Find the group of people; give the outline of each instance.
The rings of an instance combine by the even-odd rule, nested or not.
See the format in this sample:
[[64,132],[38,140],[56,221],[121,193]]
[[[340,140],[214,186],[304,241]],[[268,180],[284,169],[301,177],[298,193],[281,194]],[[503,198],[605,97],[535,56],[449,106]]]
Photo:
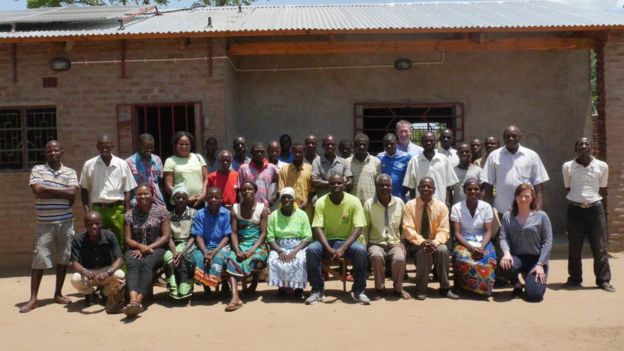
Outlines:
[[[29,312],[37,306],[37,296],[44,269],[56,267],[55,302],[65,304],[71,301],[61,293],[68,263],[75,269],[70,283],[85,296],[86,305],[104,301],[107,312],[133,316],[143,311],[143,298],[150,294],[154,279],[163,272],[172,299],[191,298],[195,285],[202,285],[209,296],[213,288],[231,296],[225,311],[235,311],[244,305],[237,288],[240,282],[246,293],[253,293],[265,272],[267,284],[277,287],[278,296],[293,296],[301,300],[308,282],[312,288],[304,303],[313,304],[324,300],[324,266],[344,260],[351,264],[352,298],[363,305],[384,297],[387,273],[392,277],[392,293],[404,300],[413,298],[403,284],[406,274],[406,258],[414,256],[416,267],[415,299],[425,300],[431,271],[440,283],[440,295],[458,300],[458,288],[489,297],[496,285],[513,284],[513,295],[535,302],[544,299],[553,235],[549,217],[542,209],[543,184],[550,179],[537,153],[519,144],[523,134],[517,126],[505,127],[502,148],[495,136],[453,146],[452,130],[423,132],[419,146],[411,141],[412,123],[399,120],[395,132],[386,134],[382,139],[384,151],[375,156],[369,153],[369,136],[360,133],[338,144],[332,135],[322,138],[323,153],[317,154],[317,138],[310,134],[303,143],[293,142],[287,134],[267,144],[253,143],[248,156],[246,139],[238,136],[233,142],[233,150],[218,150],[217,139],[209,138],[205,144],[205,155],[193,153],[194,137],[186,132],[176,132],[172,145],[173,155],[164,162],[154,153],[154,138],[148,134],[139,135],[139,150],[125,161],[113,155],[113,140],[105,134],[96,140],[99,155],[85,162],[79,180],[75,171],[61,164],[62,144],[54,139],[46,144],[46,164],[33,167],[29,183],[35,196],[37,216],[30,300],[20,307],[20,312]],[[567,189],[569,256],[567,285],[574,287],[582,284],[581,253],[584,237],[588,238],[594,257],[595,282],[602,290],[613,291],[608,260],[605,215],[602,201],[607,189],[608,164],[593,157],[591,140],[584,137],[575,142],[576,157],[563,165],[564,183]],[[80,188],[86,232],[74,236],[72,204]],[[375,279],[370,299],[365,290],[370,268]],[[453,264],[454,290],[449,281]]]

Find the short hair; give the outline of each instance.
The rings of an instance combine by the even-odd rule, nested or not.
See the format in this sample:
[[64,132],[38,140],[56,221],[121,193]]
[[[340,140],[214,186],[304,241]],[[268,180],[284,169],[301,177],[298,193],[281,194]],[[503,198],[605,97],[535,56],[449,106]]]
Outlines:
[[360,132],[361,133],[357,133],[354,137],[354,141],[357,140],[361,139],[367,141],[365,142],[369,142],[370,141],[369,137],[365,134]]
[[465,191],[468,185],[472,184],[476,184],[479,188],[480,189],[482,188],[481,184],[477,178],[471,177],[467,179],[466,179],[463,184],[462,189]]
[[218,142],[216,138],[214,137],[208,137],[205,142],[205,144],[207,144],[211,141],[214,141],[215,144],[218,144]]
[[140,143],[144,142],[148,142],[153,141],[155,140],[153,136],[151,134],[147,133],[140,134],[138,138]]
[[265,145],[261,142],[254,142],[250,150],[251,150],[252,154],[256,148],[260,147],[265,148]]
[[396,135],[393,133],[386,133],[383,138],[382,141],[382,142],[391,141],[396,141],[397,139]]
[[396,123],[395,128],[396,129],[397,129],[402,125],[408,125],[411,129],[412,123],[406,120],[400,120]]
[[227,149],[222,149],[224,150],[220,150],[218,154],[218,158],[221,158],[222,156],[223,155],[227,153],[227,155],[228,153],[231,157],[232,155],[231,151]]
[[245,184],[249,184],[252,185],[252,186],[256,192],[258,191],[258,187],[255,182],[251,181],[243,181],[240,186],[238,191],[240,192],[243,187]]
[[392,185],[392,177],[390,175],[383,173],[381,173],[375,177],[375,184],[376,184],[383,178],[388,178]]
[[191,149],[194,144],[194,139],[192,134],[186,131],[178,131],[174,133],[172,140],[172,147],[176,147],[175,146],[179,141],[182,137],[187,137],[189,140],[191,144]]

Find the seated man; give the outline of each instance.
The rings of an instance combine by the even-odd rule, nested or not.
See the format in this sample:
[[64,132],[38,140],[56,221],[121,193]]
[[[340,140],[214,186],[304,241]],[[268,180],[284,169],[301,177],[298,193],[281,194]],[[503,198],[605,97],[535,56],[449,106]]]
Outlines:
[[316,203],[315,213],[312,225],[317,241],[310,244],[306,253],[308,279],[312,287],[312,292],[304,303],[311,304],[324,300],[324,283],[321,271],[321,262],[323,258],[338,259],[344,257],[352,261],[354,281],[352,289],[352,296],[358,303],[366,305],[370,304],[370,300],[365,294],[367,274],[367,254],[364,245],[356,241],[362,232],[362,228],[366,226],[366,221],[361,203],[358,198],[344,191],[345,181],[342,175],[333,174],[328,179],[330,193],[319,198]]
[[434,180],[429,177],[422,177],[418,184],[419,197],[408,202],[405,207],[403,221],[404,238],[415,247],[416,255],[416,299],[425,300],[429,275],[433,263],[440,283],[440,295],[453,299],[459,299],[458,295],[451,291],[448,277],[450,265],[450,254],[445,244],[449,237],[449,212],[444,202],[434,199],[435,185]]
[[[196,265],[195,274],[195,280],[203,285],[206,293],[210,294],[210,287],[217,287],[221,280],[221,275],[226,262],[220,261],[221,257],[227,257],[227,255],[223,256],[216,256],[222,250],[230,250],[229,243],[231,232],[230,211],[222,205],[222,194],[220,189],[216,187],[210,187],[207,192],[207,206],[201,210],[197,211],[191,229],[191,236],[195,238],[198,249],[193,252],[194,260]],[[226,292],[228,290],[224,287],[222,291]]]
[[98,212],[92,211],[85,214],[84,223],[87,231],[77,235],[72,239],[71,260],[75,272],[71,278],[71,283],[76,290],[85,295],[85,305],[89,306],[97,301],[96,289],[101,289],[101,293],[106,299],[106,312],[111,313],[117,313],[121,312],[123,294],[122,289],[124,282],[125,274],[120,268],[122,261],[121,251],[115,233],[102,228],[102,218]]
[[406,248],[401,241],[401,235],[400,228],[404,206],[404,202],[398,197],[392,195],[392,178],[386,174],[381,174],[376,177],[375,181],[376,195],[365,202],[364,209],[367,225],[363,230],[368,246],[368,253],[375,279],[375,289],[376,293],[373,299],[378,301],[384,293],[385,269],[386,259],[390,260],[393,284],[393,292],[396,296],[406,299],[410,299],[411,295],[403,289],[403,282],[405,271]]

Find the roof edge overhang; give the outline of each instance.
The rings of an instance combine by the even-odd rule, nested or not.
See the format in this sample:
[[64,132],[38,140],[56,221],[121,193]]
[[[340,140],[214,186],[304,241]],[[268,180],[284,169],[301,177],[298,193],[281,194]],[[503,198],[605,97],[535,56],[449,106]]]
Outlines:
[[121,30],[114,34],[107,33],[102,35],[96,34],[82,35],[78,34],[30,37],[26,36],[20,37],[18,32],[15,37],[6,37],[0,38],[0,43],[32,43],[78,41],[103,41],[126,40],[161,39],[194,38],[220,38],[274,36],[296,36],[329,35],[374,34],[404,34],[435,33],[439,34],[458,33],[511,33],[562,32],[599,32],[624,31],[624,25],[613,25],[611,26],[545,26],[523,27],[484,27],[480,28],[472,27],[445,28],[389,29],[350,29],[346,30],[308,29],[284,30],[256,31],[205,31],[162,33],[125,33]]

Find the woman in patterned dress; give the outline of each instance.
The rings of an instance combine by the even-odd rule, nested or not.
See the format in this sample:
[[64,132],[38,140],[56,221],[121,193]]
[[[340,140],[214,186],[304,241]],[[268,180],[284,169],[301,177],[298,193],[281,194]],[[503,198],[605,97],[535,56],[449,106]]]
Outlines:
[[268,215],[267,240],[271,250],[268,261],[269,271],[268,284],[279,287],[277,296],[284,296],[294,288],[295,297],[302,297],[303,290],[307,283],[306,256],[306,248],[312,239],[312,232],[306,212],[297,208],[294,204],[295,192],[292,187],[285,187],[280,192],[280,208]]
[[267,223],[269,211],[262,203],[258,203],[255,198],[257,187],[253,182],[246,181],[240,185],[240,203],[234,204],[232,208],[231,219],[232,232],[230,239],[231,250],[227,253],[222,251],[218,254],[228,255],[226,261],[225,268],[230,277],[230,285],[232,293],[232,298],[225,311],[234,311],[242,307],[243,303],[239,296],[237,288],[237,282],[250,276],[253,280],[248,288],[249,292],[254,292],[257,286],[259,273],[266,265],[268,253],[265,243]]
[[469,178],[464,182],[463,189],[466,196],[465,200],[453,205],[451,212],[451,220],[453,224],[454,237],[456,241],[453,253],[456,282],[463,289],[487,296],[491,295],[495,279],[496,257],[495,249],[491,241],[492,235],[493,210],[489,204],[479,199],[481,188],[479,181],[474,178]]

